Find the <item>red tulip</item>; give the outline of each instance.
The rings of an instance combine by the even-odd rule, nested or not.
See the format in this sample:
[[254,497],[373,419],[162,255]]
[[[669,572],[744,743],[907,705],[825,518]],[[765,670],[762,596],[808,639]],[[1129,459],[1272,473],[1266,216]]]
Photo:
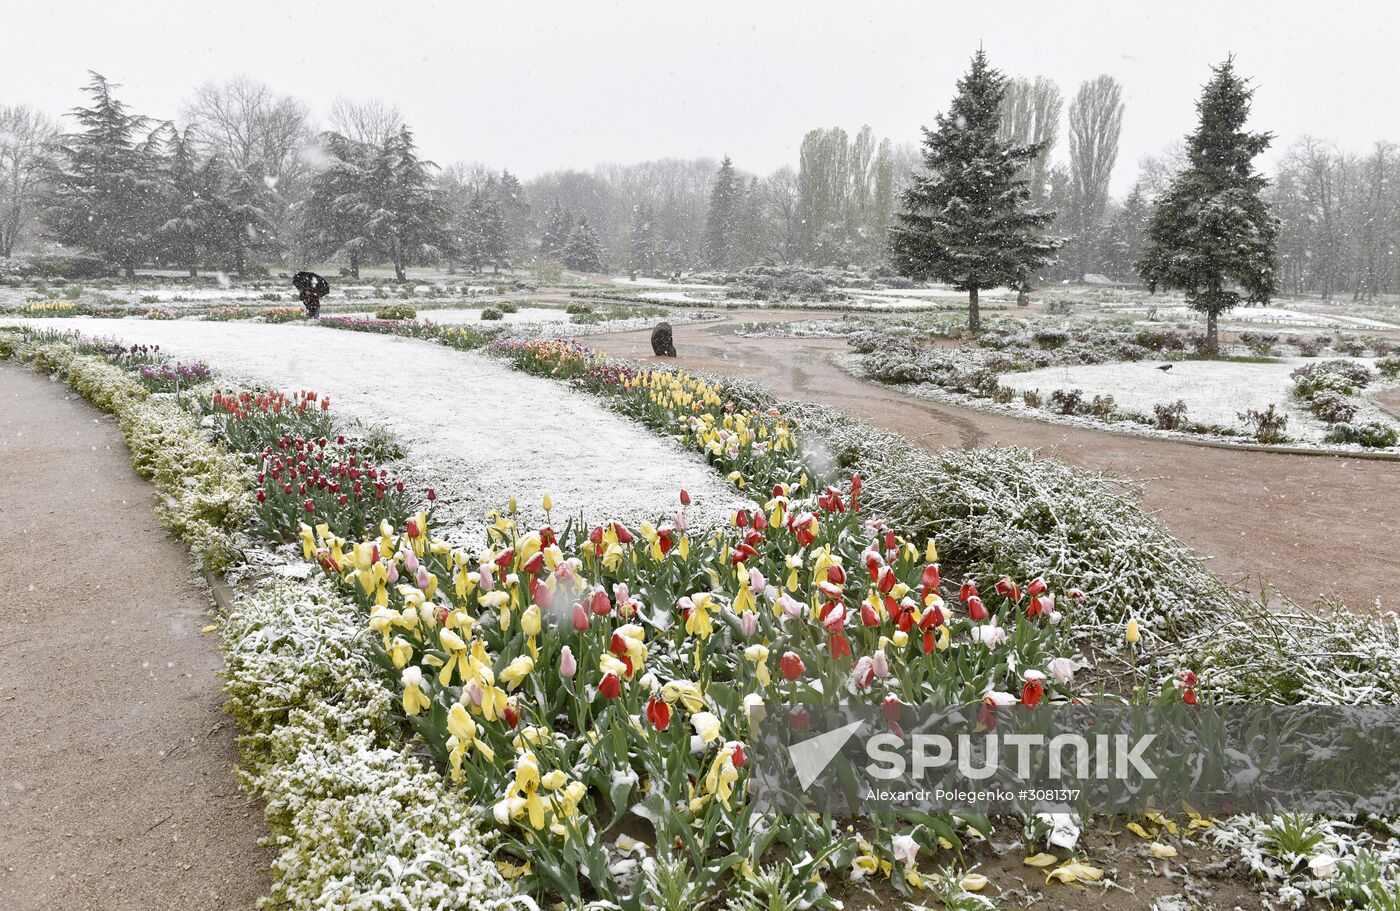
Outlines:
[[1018,585],[1009,577],[1004,577],[995,584],[995,590],[1003,596],[1013,601],[1019,601],[1021,597],[1021,591]]
[[613,530],[620,544],[630,544],[635,540],[635,536],[622,524],[615,521],[612,525]]
[[934,564],[929,564],[923,569],[921,579],[921,585],[927,590],[934,590],[939,586],[941,579],[938,566]]
[[309,499],[306,499],[303,504],[305,511],[309,513],[314,513],[315,509],[315,505],[313,501]]
[[832,635],[830,642],[830,657],[834,660],[844,657],[850,657],[852,654],[851,646],[844,634],[837,632]]
[[514,729],[517,725],[519,720],[519,714],[513,705],[508,704],[503,711],[503,716],[507,722],[510,728]]
[[609,672],[602,679],[599,686],[599,693],[608,699],[614,699],[619,697],[621,692],[621,681],[616,674]]
[[588,630],[590,626],[590,622],[588,614],[583,608],[581,604],[576,602],[573,606],[572,611],[572,621],[573,629],[578,632],[582,632]]
[[523,572],[530,574],[538,574],[544,566],[545,557],[543,551],[538,551],[523,565]]
[[437,498],[434,488],[429,488],[427,492],[427,498],[430,502],[434,502]]
[[1186,704],[1194,706],[1198,704],[1198,700],[1194,688],[1188,687],[1184,689],[1183,700]]
[[497,566],[503,569],[508,569],[515,557],[515,552],[513,548],[508,548],[496,557],[494,561]]
[[544,611],[548,611],[552,609],[554,595],[547,585],[536,578],[532,590],[533,603]]
[[736,769],[741,768],[746,764],[747,760],[746,754],[742,745],[736,744],[731,755],[731,760]]
[[1044,688],[1043,683],[1039,680],[1028,680],[1024,685],[1021,697],[1021,704],[1028,707],[1032,707],[1038,704],[1044,696]]
[[978,596],[974,595],[966,599],[966,604],[970,618],[975,621],[982,621],[987,619],[989,615],[984,605],[982,599]]
[[805,670],[805,665],[799,655],[789,650],[781,658],[779,663],[781,672],[787,680],[792,681],[801,677]]
[[596,589],[592,595],[591,606],[592,612],[599,616],[605,616],[611,612],[612,605],[604,590],[600,589]]
[[1048,585],[1043,578],[1037,577],[1027,585],[1026,593],[1031,596],[1037,596],[1045,593],[1048,589]]
[[890,693],[884,699],[881,704],[881,713],[886,720],[891,723],[897,722],[902,711],[903,704],[896,694]]
[[877,613],[868,601],[862,603],[861,610],[861,616],[862,624],[867,627],[874,627],[880,625],[880,619]]
[[671,716],[671,708],[665,701],[657,698],[653,695],[648,700],[645,713],[648,720],[656,730],[663,731],[668,728]]
[[691,502],[691,497],[687,490],[681,488],[680,493],[680,502],[682,506],[688,506]]
[[846,575],[844,569],[839,565],[833,565],[827,568],[827,580],[833,584],[839,586],[845,585]]

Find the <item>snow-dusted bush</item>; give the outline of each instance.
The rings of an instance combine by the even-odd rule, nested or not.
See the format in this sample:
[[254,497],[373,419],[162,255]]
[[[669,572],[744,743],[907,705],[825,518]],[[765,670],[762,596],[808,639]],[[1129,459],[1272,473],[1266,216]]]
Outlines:
[[482,810],[469,804],[438,770],[428,766],[402,738],[391,711],[392,695],[373,679],[364,651],[362,614],[319,582],[283,581],[238,599],[223,624],[222,639],[226,662],[226,708],[244,729],[245,786],[266,801],[266,815],[278,853],[271,902],[292,909],[466,909],[534,906],[528,899],[515,897],[493,864],[476,822]]
[[1153,407],[1157,430],[1176,430],[1184,424],[1187,411],[1187,406],[1184,400],[1178,400],[1171,403],[1159,403]]
[[1369,448],[1387,448],[1396,446],[1400,439],[1400,434],[1393,427],[1377,422],[1367,422],[1353,425],[1350,421],[1336,424],[1329,429],[1325,438],[1326,442],[1358,445]]
[[1349,423],[1355,416],[1358,407],[1346,395],[1333,391],[1319,391],[1311,398],[1310,407],[1314,414],[1322,421],[1329,424]]
[[1389,355],[1379,359],[1376,363],[1376,369],[1384,376],[1388,378],[1395,378],[1400,375],[1400,355]]

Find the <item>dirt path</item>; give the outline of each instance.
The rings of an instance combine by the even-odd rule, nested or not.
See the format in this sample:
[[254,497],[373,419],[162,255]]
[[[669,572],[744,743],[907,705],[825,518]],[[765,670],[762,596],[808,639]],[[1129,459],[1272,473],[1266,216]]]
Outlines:
[[[818,314],[762,310],[733,312],[724,322],[675,326],[675,339],[681,358],[665,362],[757,380],[781,396],[828,404],[876,425],[900,432],[930,449],[1006,445],[1030,447],[1072,464],[1145,483],[1145,503],[1173,534],[1208,558],[1220,576],[1255,593],[1265,586],[1306,605],[1323,593],[1342,597],[1353,609],[1370,610],[1379,597],[1384,608],[1400,608],[1400,464],[1338,457],[1297,456],[1200,447],[1002,416],[932,402],[850,377],[831,362],[833,353],[847,349],[843,340],[744,338],[734,334],[738,322],[812,319]],[[589,336],[585,343],[601,350],[641,360],[651,359],[648,333]]]
[[185,550],[164,535],[151,508],[152,488],[129,469],[127,449],[113,423],[67,390],[18,366],[0,363],[0,580],[0,712],[4,733],[0,740],[0,906],[10,911],[163,911],[167,909],[250,909],[269,886],[270,855],[255,843],[264,832],[260,810],[236,788],[233,722],[222,713],[216,640],[199,632],[208,621],[206,597],[192,584]]

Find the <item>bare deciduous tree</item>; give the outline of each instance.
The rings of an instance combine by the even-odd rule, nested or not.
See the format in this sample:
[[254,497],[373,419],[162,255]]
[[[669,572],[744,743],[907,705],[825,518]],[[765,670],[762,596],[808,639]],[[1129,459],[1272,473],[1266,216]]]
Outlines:
[[372,145],[382,145],[391,137],[397,134],[404,120],[397,105],[374,99],[363,101],[354,101],[342,96],[334,101],[329,112],[329,118],[332,129],[356,142]]
[[1119,83],[1108,75],[1101,75],[1095,79],[1082,83],[1069,109],[1070,197],[1070,224],[1074,237],[1073,249],[1078,277],[1082,279],[1091,266],[1091,251],[1107,205],[1109,181],[1117,157],[1124,110]]
[[55,123],[45,114],[27,106],[0,106],[0,256],[8,257],[13,254],[37,206],[45,175],[52,160],[48,145],[59,136]]
[[313,137],[309,112],[305,105],[291,96],[279,96],[266,84],[243,76],[223,83],[208,82],[199,87],[182,108],[183,117],[194,130],[193,135],[200,151],[220,158],[238,170],[265,178],[284,199],[293,199],[308,168],[302,150]]

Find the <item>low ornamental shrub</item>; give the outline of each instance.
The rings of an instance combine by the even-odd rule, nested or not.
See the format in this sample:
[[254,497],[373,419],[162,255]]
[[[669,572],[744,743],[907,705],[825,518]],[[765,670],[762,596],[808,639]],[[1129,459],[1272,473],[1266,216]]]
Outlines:
[[1296,369],[1290,374],[1295,384],[1294,395],[1306,400],[1323,391],[1329,391],[1349,395],[1370,383],[1375,375],[1364,365],[1351,361],[1334,359],[1305,365]]
[[480,319],[484,321],[497,321],[504,319],[504,314],[498,309],[491,307],[486,307],[481,312]]
[[1063,415],[1074,415],[1080,411],[1083,398],[1083,391],[1079,389],[1053,391],[1049,399],[1052,409]]
[[1176,430],[1181,428],[1186,420],[1187,406],[1184,400],[1178,400],[1171,403],[1163,403],[1155,405],[1153,409],[1157,429],[1164,430]]
[[397,303],[380,306],[375,311],[375,318],[381,320],[411,320],[417,317],[417,310],[409,304]]
[[1248,349],[1253,354],[1261,357],[1271,355],[1274,351],[1274,346],[1280,341],[1280,336],[1275,333],[1252,331],[1244,331],[1239,334],[1239,339]]
[[1057,328],[1042,328],[1034,332],[1032,337],[1036,344],[1045,350],[1055,350],[1064,346],[1069,340],[1069,333],[1065,330]]
[[1376,368],[1381,375],[1389,379],[1393,379],[1400,375],[1400,355],[1393,354],[1380,358],[1376,363]]
[[1378,422],[1368,422],[1360,424],[1339,423],[1329,428],[1325,438],[1327,442],[1358,445],[1369,448],[1388,448],[1396,446],[1400,439],[1400,435],[1395,428]]
[[1250,409],[1239,414],[1239,418],[1251,432],[1257,441],[1264,444],[1277,444],[1287,441],[1285,433],[1288,422],[1287,416],[1279,410],[1275,404],[1270,404],[1264,411]]
[[1320,391],[1311,398],[1309,406],[1313,413],[1322,421],[1329,424],[1349,423],[1354,418],[1358,408],[1346,395],[1332,391]]

